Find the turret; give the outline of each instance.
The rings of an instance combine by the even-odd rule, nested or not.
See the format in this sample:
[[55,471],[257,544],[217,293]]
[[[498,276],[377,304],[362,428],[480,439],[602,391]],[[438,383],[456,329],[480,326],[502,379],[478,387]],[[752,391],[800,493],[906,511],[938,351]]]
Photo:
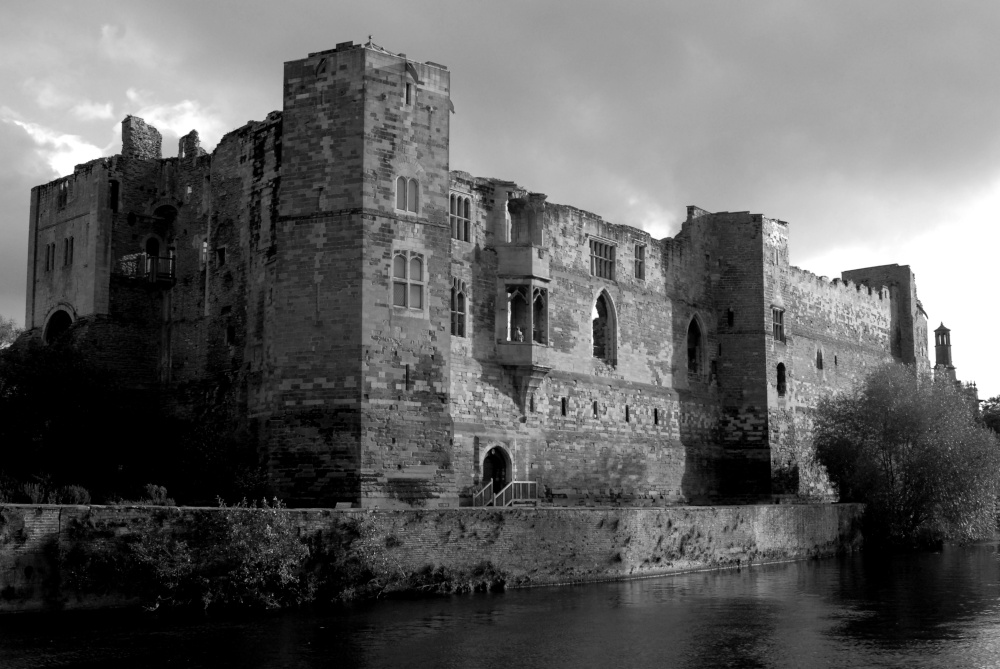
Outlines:
[[950,335],[950,330],[942,324],[934,331],[935,337],[935,365],[934,369],[936,378],[947,378],[954,382],[956,379],[955,368],[952,362]]

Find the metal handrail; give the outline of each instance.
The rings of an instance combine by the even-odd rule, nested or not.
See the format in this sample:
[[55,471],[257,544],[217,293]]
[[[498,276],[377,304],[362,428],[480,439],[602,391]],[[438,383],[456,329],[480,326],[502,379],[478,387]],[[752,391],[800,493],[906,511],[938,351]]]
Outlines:
[[508,506],[515,501],[522,500],[537,500],[537,482],[533,481],[515,481],[510,483],[494,496],[493,501],[493,506]]
[[473,506],[485,506],[493,502],[494,497],[493,492],[493,485],[492,480],[489,480],[485,487],[473,495]]

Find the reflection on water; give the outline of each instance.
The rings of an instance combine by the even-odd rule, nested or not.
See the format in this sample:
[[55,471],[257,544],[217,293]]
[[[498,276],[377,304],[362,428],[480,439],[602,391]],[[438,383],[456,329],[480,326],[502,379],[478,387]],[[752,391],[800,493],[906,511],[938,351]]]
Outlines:
[[661,666],[668,667],[1000,667],[1000,565],[995,544],[947,548],[940,553],[884,557],[868,556],[782,564],[731,572],[711,572],[620,583],[536,589],[426,600],[367,603],[320,615],[297,613],[240,620],[177,620],[153,614],[92,613],[55,616],[19,615],[0,618],[0,667],[82,666],[105,667],[472,667],[485,669],[530,666],[556,668]]

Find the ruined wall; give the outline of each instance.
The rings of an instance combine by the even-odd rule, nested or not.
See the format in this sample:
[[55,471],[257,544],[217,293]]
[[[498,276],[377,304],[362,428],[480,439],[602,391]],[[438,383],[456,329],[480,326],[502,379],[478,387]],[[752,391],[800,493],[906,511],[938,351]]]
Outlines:
[[58,309],[66,311],[74,319],[95,314],[106,314],[108,307],[107,276],[108,215],[107,184],[112,159],[100,159],[77,167],[71,175],[32,189],[29,238],[28,289],[25,323],[27,328],[43,328],[51,314]]
[[[303,536],[336,542],[346,529],[351,536],[360,529],[367,546],[379,546],[387,560],[407,572],[439,567],[467,572],[488,561],[507,576],[510,587],[633,578],[708,568],[741,567],[775,561],[823,556],[860,549],[860,505],[766,505],[737,507],[577,509],[563,508],[525,509],[476,509],[388,511],[334,511],[327,509],[288,510]],[[199,514],[214,513],[213,509],[149,507],[80,507],[0,505],[0,612],[92,608],[136,604],[113,593],[102,597],[68,590],[60,577],[60,557],[77,545],[99,545],[113,536],[127,535],[148,521],[177,532],[185,531]],[[367,561],[363,546],[354,545],[359,561]]]

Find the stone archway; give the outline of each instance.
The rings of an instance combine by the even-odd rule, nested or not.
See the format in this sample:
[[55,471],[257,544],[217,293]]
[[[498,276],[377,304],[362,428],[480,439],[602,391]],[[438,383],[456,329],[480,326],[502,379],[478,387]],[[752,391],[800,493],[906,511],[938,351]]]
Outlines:
[[512,463],[509,455],[502,446],[494,446],[487,451],[482,463],[482,483],[485,487],[488,481],[492,481],[494,495],[513,480]]
[[73,322],[73,318],[68,312],[63,309],[59,309],[52,313],[47,322],[44,330],[43,339],[46,344],[52,344],[63,336],[70,328]]

